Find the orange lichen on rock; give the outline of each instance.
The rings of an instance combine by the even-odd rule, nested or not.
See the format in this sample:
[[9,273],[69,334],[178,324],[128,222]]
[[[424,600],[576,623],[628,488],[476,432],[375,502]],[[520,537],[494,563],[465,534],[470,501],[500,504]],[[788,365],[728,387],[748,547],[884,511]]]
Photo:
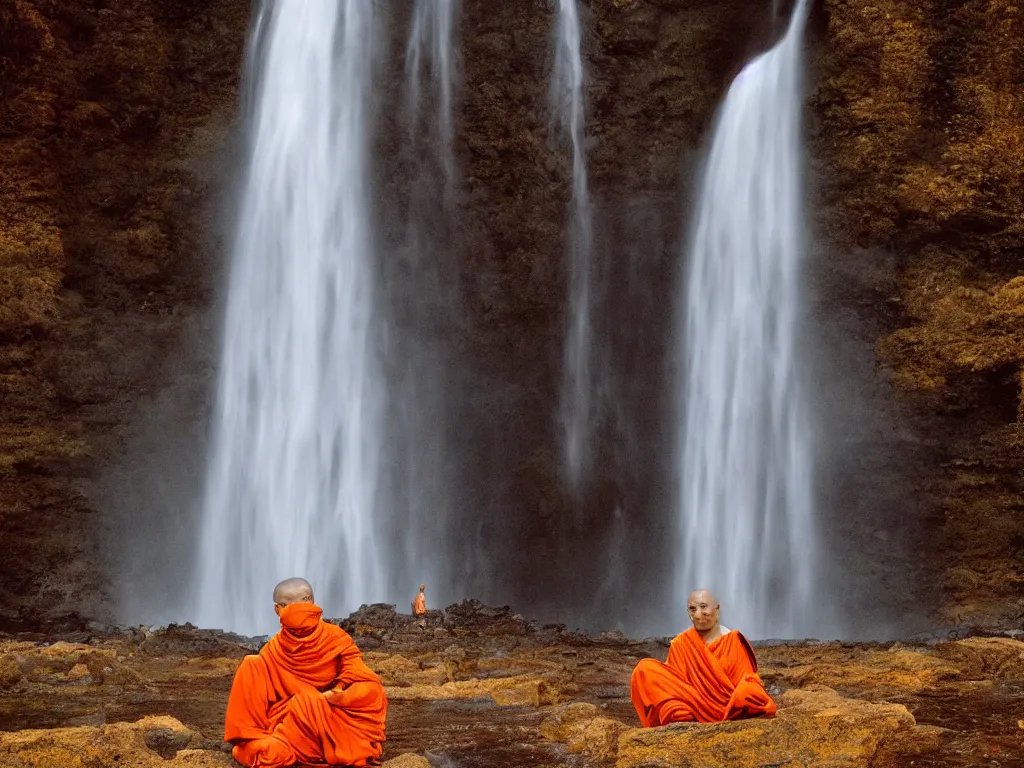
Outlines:
[[[958,676],[962,670],[951,659],[940,657],[925,649],[910,649],[898,646],[887,649],[872,649],[853,652],[836,645],[802,649],[788,655],[784,664],[773,665],[772,649],[763,650],[762,676],[786,687],[820,685],[847,690],[861,688],[876,691],[917,691]],[[885,676],[879,676],[878,669],[886,669]]]
[[[893,190],[901,174],[899,165],[914,141],[922,119],[922,97],[928,85],[929,67],[927,52],[935,34],[926,21],[924,12],[917,4],[895,0],[867,3],[854,0],[833,0],[827,3],[830,22],[830,44],[835,68],[824,81],[818,95],[830,128],[829,149],[838,172],[863,182],[840,199],[855,222],[854,228],[863,238],[874,241],[887,239],[894,229],[895,205]],[[848,66],[849,61],[856,61],[858,66]]]
[[826,75],[817,97],[827,122],[828,152],[844,177],[838,199],[850,217],[852,228],[866,244],[884,244],[926,231],[935,232],[961,215],[992,217],[1002,231],[1000,242],[1021,231],[1024,198],[1019,193],[1024,162],[1021,88],[1013,86],[1024,63],[1024,25],[1018,6],[1004,0],[971,0],[951,12],[902,0],[828,0],[830,45],[825,56]]
[[420,685],[437,686],[449,681],[449,675],[444,665],[434,665],[424,666],[399,654],[390,655],[381,653],[367,652],[364,656],[365,663],[380,677],[383,684],[387,687],[406,687]]
[[966,257],[955,258],[935,246],[928,246],[905,274],[902,304],[909,324],[890,333],[878,343],[879,356],[892,367],[894,384],[905,391],[917,393],[939,409],[977,414],[957,444],[949,446],[952,454],[938,489],[944,500],[943,536],[949,543],[945,584],[952,600],[944,612],[945,621],[999,624],[1024,615],[1024,601],[1020,598],[1024,569],[1010,544],[1024,534],[1024,518],[1018,513],[1024,501],[1019,481],[1024,459],[1024,277],[1002,278],[979,271]]
[[143,683],[138,673],[123,664],[115,649],[60,641],[48,646],[39,646],[33,643],[0,643],[0,689],[12,686],[23,680],[32,683],[52,684],[73,681],[83,685],[100,685],[104,684],[127,685]]
[[978,637],[947,644],[941,647],[939,652],[960,668],[962,679],[1024,680],[1024,642],[1006,637]]
[[849,699],[824,686],[811,686],[806,689],[792,690],[780,696],[778,717],[709,724],[679,723],[653,728],[632,728],[603,716],[595,705],[579,702],[560,707],[540,725],[543,738],[565,743],[570,753],[582,753],[601,761],[615,760],[617,768],[691,765],[703,768],[752,768],[768,764],[798,768],[829,768],[836,765],[883,765],[900,756],[921,754],[938,748],[943,729],[919,726],[903,705]]
[[992,370],[1009,365],[1018,368],[1024,363],[1024,276],[998,282],[968,277],[969,265],[937,267],[936,261],[950,261],[934,248],[926,248],[919,263],[909,270],[906,277],[908,287],[903,297],[903,305],[913,324],[895,331],[879,343],[879,354],[894,366],[896,384],[909,389],[936,389],[945,386],[952,376]]
[[151,716],[132,723],[118,723],[109,725],[17,731],[10,733],[0,733],[0,763],[7,768],[85,768],[89,766],[130,765],[140,768],[174,768],[178,766],[229,766],[233,764],[228,755],[219,752],[185,749],[196,741],[197,735],[173,718],[166,716]]
[[460,700],[489,698],[501,706],[542,706],[556,703],[562,699],[562,694],[558,685],[553,681],[530,675],[447,682],[441,685],[417,685],[409,687],[385,687],[388,698],[393,701],[410,700]]
[[705,768],[738,768],[773,765],[789,768],[830,768],[837,765],[888,765],[896,756],[920,754],[938,748],[943,729],[918,726],[910,712],[903,705],[871,702],[843,698],[829,688],[818,686],[809,689],[789,691],[780,697],[777,717],[711,724],[674,724],[657,728],[632,729],[623,733],[618,742],[617,768],[631,768],[681,765],[682,761]]
[[941,222],[961,214],[993,215],[998,219],[1001,240],[1024,232],[1024,198],[1013,190],[1020,190],[1024,173],[1024,101],[1018,80],[1023,58],[1024,21],[1017,5],[1004,1],[967,3],[960,18],[972,26],[972,55],[959,63],[964,72],[952,82],[953,115],[947,126],[948,143],[937,162],[917,165],[907,176],[899,196],[909,209],[933,215]]
[[381,768],[431,768],[431,763],[425,757],[412,753],[406,753],[383,763]]
[[599,715],[600,711],[595,705],[585,702],[575,702],[561,707],[543,721],[540,728],[541,736],[550,740],[565,743],[568,751],[573,754],[585,753],[599,760],[613,759],[617,756],[619,736],[632,729],[620,721]]
[[16,32],[17,39],[5,50],[11,58],[0,59],[0,74],[5,80],[4,98],[0,107],[0,221],[0,338],[14,339],[43,325],[55,315],[56,293],[60,288],[63,253],[56,206],[59,182],[51,151],[45,140],[56,124],[54,81],[61,81],[65,65],[59,59],[64,52],[51,33],[47,20],[29,3],[19,0],[2,11],[2,28]]
[[877,246],[897,255],[896,287],[878,285],[885,295],[887,329],[876,347],[896,386],[924,408],[928,426],[938,437],[946,463],[932,475],[928,495],[939,500],[942,512],[923,545],[943,553],[934,563],[944,575],[947,601],[940,620],[1006,626],[1024,617],[1024,569],[1014,548],[1024,534],[1024,400],[1024,287],[1019,256],[1024,223],[1024,12],[1013,0],[967,0],[954,6],[895,0],[827,0],[829,44],[821,49],[822,79],[814,99],[824,122],[819,147],[834,169],[830,196],[846,224],[834,238],[841,245]]

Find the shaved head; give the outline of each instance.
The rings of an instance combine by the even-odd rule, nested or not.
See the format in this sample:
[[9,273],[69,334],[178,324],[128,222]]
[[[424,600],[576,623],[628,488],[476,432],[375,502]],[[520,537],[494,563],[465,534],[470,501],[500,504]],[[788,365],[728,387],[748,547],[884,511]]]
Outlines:
[[313,602],[313,592],[311,584],[307,580],[297,577],[284,580],[275,587],[273,594],[274,605],[282,607],[297,602]]

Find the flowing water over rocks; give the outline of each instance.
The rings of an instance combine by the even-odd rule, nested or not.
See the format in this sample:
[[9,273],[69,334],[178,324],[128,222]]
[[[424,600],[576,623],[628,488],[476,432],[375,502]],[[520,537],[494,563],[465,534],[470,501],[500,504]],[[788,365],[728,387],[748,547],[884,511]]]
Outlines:
[[681,484],[679,494],[682,547],[677,556],[677,592],[709,587],[730,609],[730,618],[756,638],[823,631],[828,624],[810,625],[811,616],[822,616],[815,601],[815,585],[822,580],[813,511],[813,443],[800,372],[799,333],[803,309],[801,283],[805,233],[802,209],[801,94],[801,46],[808,5],[799,1],[786,35],[775,47],[746,66],[732,84],[719,115],[704,176],[691,239],[680,355],[686,366],[680,400],[683,422],[679,443]]

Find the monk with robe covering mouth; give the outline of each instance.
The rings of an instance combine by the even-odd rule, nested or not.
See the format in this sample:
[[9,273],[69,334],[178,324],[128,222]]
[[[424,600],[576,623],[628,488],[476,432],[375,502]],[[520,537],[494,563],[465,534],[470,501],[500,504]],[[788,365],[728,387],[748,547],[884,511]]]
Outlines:
[[305,579],[287,579],[274,589],[275,611],[281,620],[281,631],[272,637],[257,655],[246,655],[236,673],[229,696],[224,739],[233,745],[232,756],[247,768],[277,768],[296,764],[362,766],[377,764],[385,737],[387,699],[379,677],[364,664],[359,650],[344,629],[322,621],[322,610],[313,603],[313,590]]
[[643,727],[652,727],[677,722],[695,722],[709,723],[760,716],[774,717],[777,706],[768,695],[757,672],[757,665],[753,650],[744,636],[721,625],[719,621],[720,605],[709,590],[697,590],[689,595],[688,610],[693,626],[676,637],[671,643],[666,664],[649,658],[641,660],[633,671],[631,681],[631,698]]

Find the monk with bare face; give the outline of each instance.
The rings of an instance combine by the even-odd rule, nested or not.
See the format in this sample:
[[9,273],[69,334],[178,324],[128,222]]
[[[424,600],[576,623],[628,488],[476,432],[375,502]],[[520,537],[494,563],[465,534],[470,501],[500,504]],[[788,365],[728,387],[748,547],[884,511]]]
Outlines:
[[775,715],[776,706],[763,687],[752,648],[742,634],[722,626],[719,620],[720,604],[709,590],[697,590],[689,595],[687,609],[693,626],[676,637],[671,643],[666,664],[650,659],[641,660],[634,670],[631,680],[631,698],[642,725],[648,727],[691,721],[710,723],[743,718]]
[[322,610],[314,604],[312,587],[306,580],[295,578],[281,582],[274,590],[274,608],[281,621],[281,631],[270,639],[257,656],[245,656],[236,673],[229,698],[225,728],[225,740],[232,743],[234,760],[249,768],[280,768],[297,764],[361,766],[376,764],[384,743],[387,700],[378,676],[364,664],[359,650],[344,629],[322,621]]

